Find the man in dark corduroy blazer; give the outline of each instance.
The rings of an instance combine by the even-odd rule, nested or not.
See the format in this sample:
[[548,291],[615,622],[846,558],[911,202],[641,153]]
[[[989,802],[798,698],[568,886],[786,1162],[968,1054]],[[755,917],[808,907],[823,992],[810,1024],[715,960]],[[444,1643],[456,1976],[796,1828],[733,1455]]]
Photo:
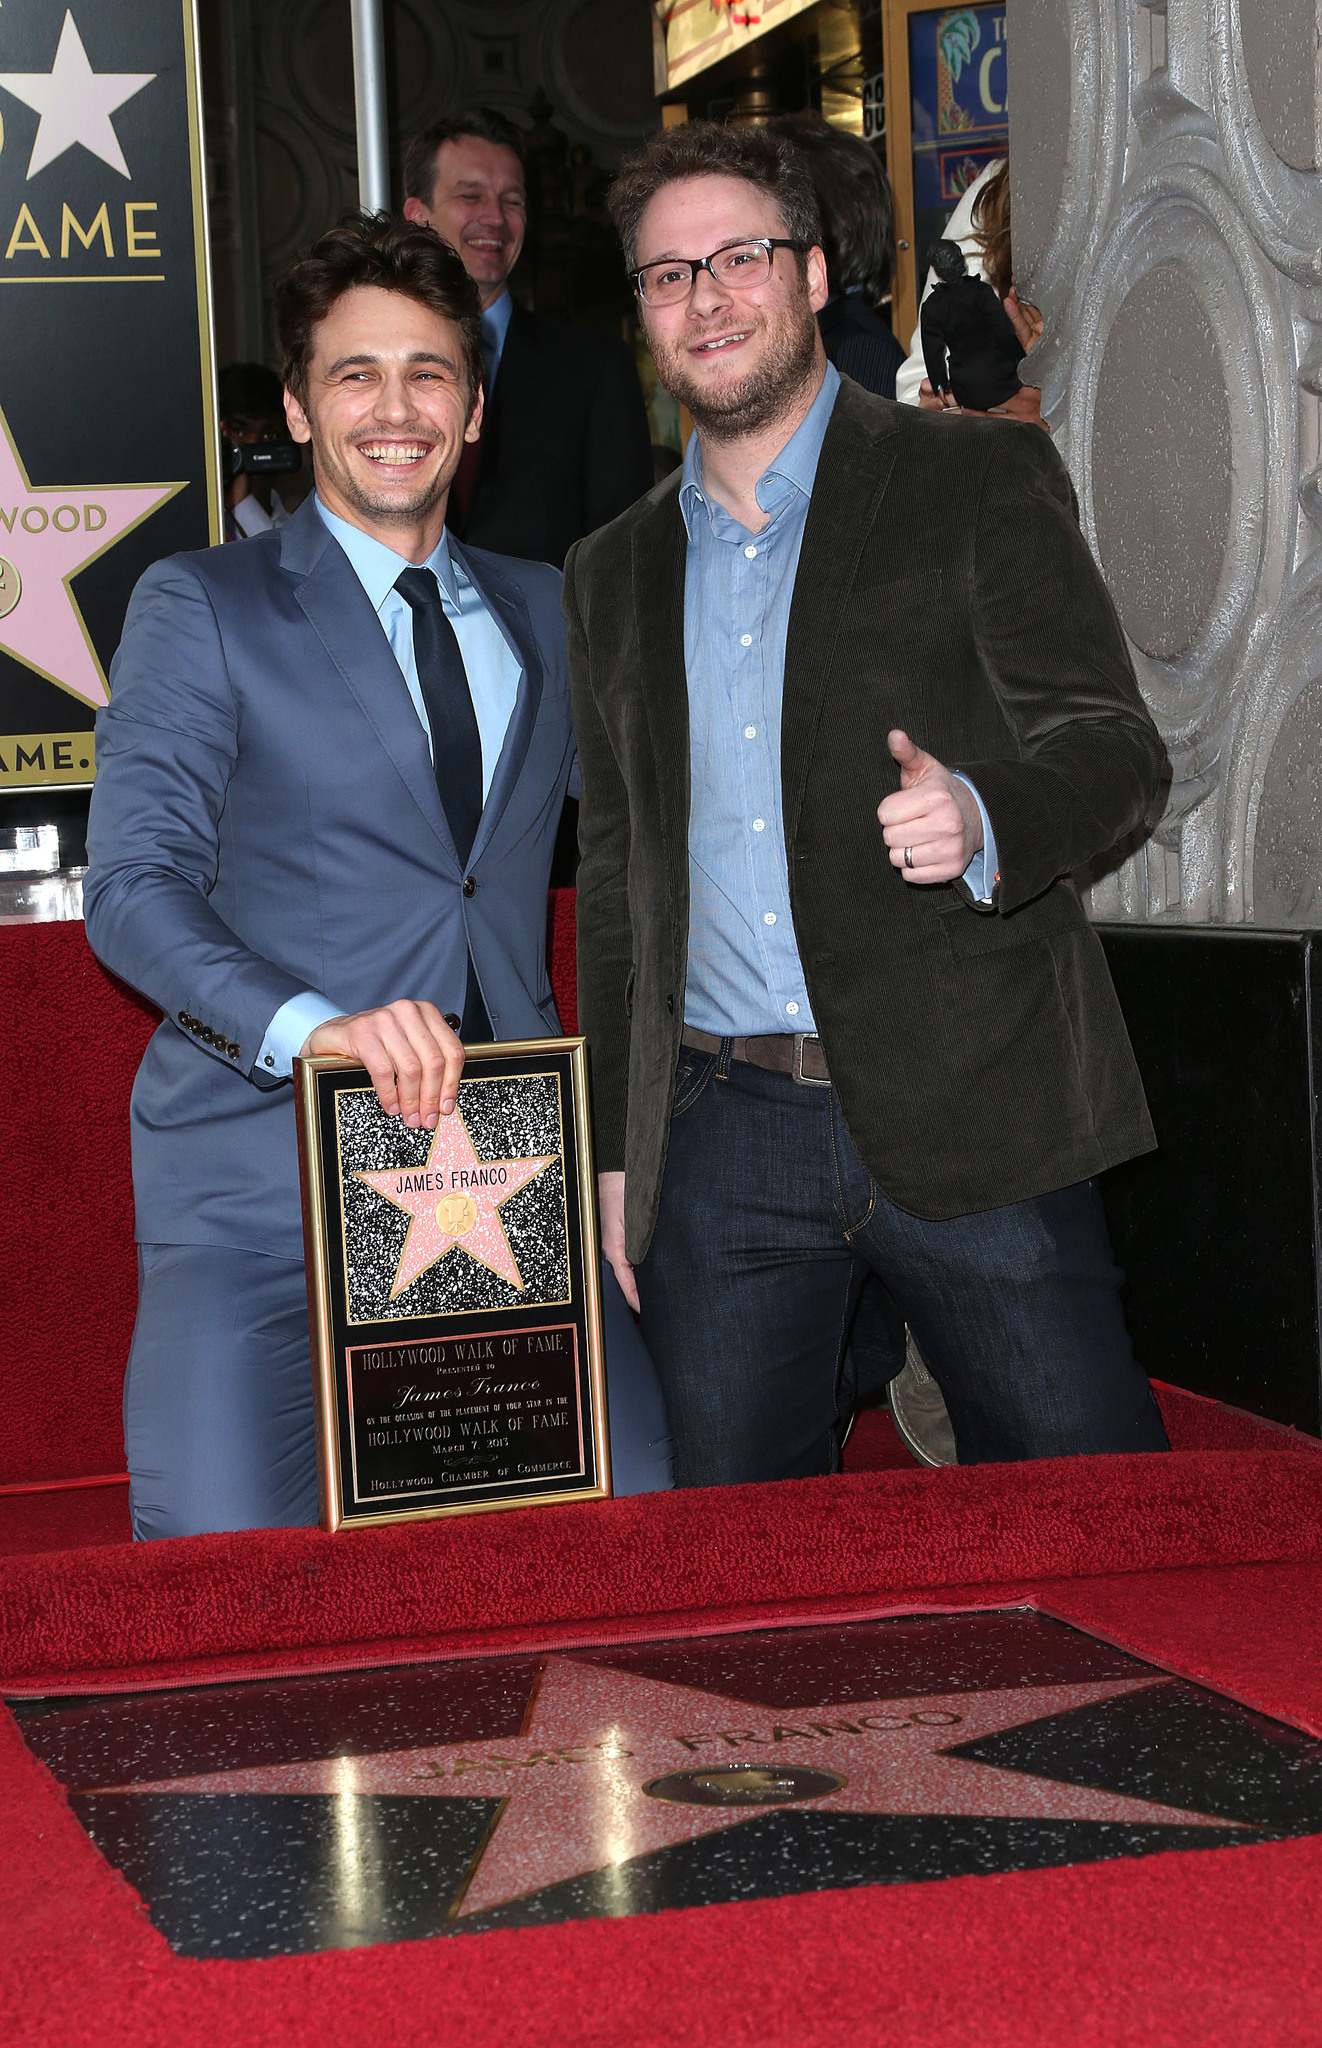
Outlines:
[[1073,516],[1067,474],[1045,434],[1017,423],[928,415],[869,397],[826,364],[813,317],[826,288],[812,188],[788,143],[763,133],[693,124],[664,132],[621,172],[612,200],[659,374],[691,410],[697,429],[682,472],[569,554],[563,590],[583,787],[578,905],[580,1021],[591,1047],[605,1250],[641,1315],[671,1411],[678,1483],[714,1483],[828,1472],[838,1463],[840,1354],[865,1272],[878,1273],[946,1396],[961,1460],[1165,1448],[1164,1431],[1126,1334],[1095,1175],[1155,1142],[1104,955],[1066,876],[1140,823],[1157,789],[1164,751],[1138,691],[1119,623]]

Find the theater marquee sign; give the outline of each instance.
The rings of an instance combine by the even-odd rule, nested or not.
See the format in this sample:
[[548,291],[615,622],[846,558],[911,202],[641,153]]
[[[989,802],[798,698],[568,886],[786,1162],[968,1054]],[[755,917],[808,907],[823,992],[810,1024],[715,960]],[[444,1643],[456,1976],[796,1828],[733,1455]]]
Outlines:
[[24,0],[0,7],[0,790],[37,784],[88,784],[95,771],[93,727],[133,584],[161,555],[218,541],[220,518],[194,0]]

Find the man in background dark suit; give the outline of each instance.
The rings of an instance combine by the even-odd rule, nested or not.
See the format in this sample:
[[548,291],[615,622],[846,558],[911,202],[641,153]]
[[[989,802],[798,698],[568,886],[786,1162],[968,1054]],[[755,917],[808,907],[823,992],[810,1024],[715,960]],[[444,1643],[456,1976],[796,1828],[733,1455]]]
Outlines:
[[546,319],[514,304],[507,284],[522,247],[527,217],[519,130],[494,111],[479,108],[433,124],[411,143],[405,159],[406,217],[430,225],[457,249],[481,296],[486,400],[481,439],[455,480],[449,523],[466,544],[560,567],[572,542],[619,515],[654,483],[650,433],[636,370],[622,341]]

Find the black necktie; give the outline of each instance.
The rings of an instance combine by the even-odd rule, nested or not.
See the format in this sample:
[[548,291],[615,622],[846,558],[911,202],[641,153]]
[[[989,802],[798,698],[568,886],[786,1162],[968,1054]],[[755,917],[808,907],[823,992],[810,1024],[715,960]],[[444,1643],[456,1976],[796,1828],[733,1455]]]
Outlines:
[[444,611],[437,581],[432,571],[408,567],[397,578],[395,586],[412,610],[414,660],[431,734],[433,765],[438,791],[461,864],[467,864],[482,812],[482,757],[479,730],[460,648],[452,625]]
[[[412,611],[414,660],[430,730],[435,781],[460,862],[467,865],[483,808],[483,779],[480,735],[463,659],[454,630],[443,609],[438,582],[431,571],[411,566],[397,577],[395,586]],[[469,953],[465,1002],[458,1033],[467,1043],[491,1039],[492,1031]]]

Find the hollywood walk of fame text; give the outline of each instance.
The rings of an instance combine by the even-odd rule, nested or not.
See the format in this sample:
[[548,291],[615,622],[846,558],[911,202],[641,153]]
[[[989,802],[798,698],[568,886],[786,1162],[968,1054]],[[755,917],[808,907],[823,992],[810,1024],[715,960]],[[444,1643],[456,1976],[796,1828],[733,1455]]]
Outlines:
[[569,1324],[507,1333],[350,1347],[346,1353],[353,1433],[355,1498],[362,1501],[415,1492],[583,1475],[584,1439],[580,1403],[576,1330]]

